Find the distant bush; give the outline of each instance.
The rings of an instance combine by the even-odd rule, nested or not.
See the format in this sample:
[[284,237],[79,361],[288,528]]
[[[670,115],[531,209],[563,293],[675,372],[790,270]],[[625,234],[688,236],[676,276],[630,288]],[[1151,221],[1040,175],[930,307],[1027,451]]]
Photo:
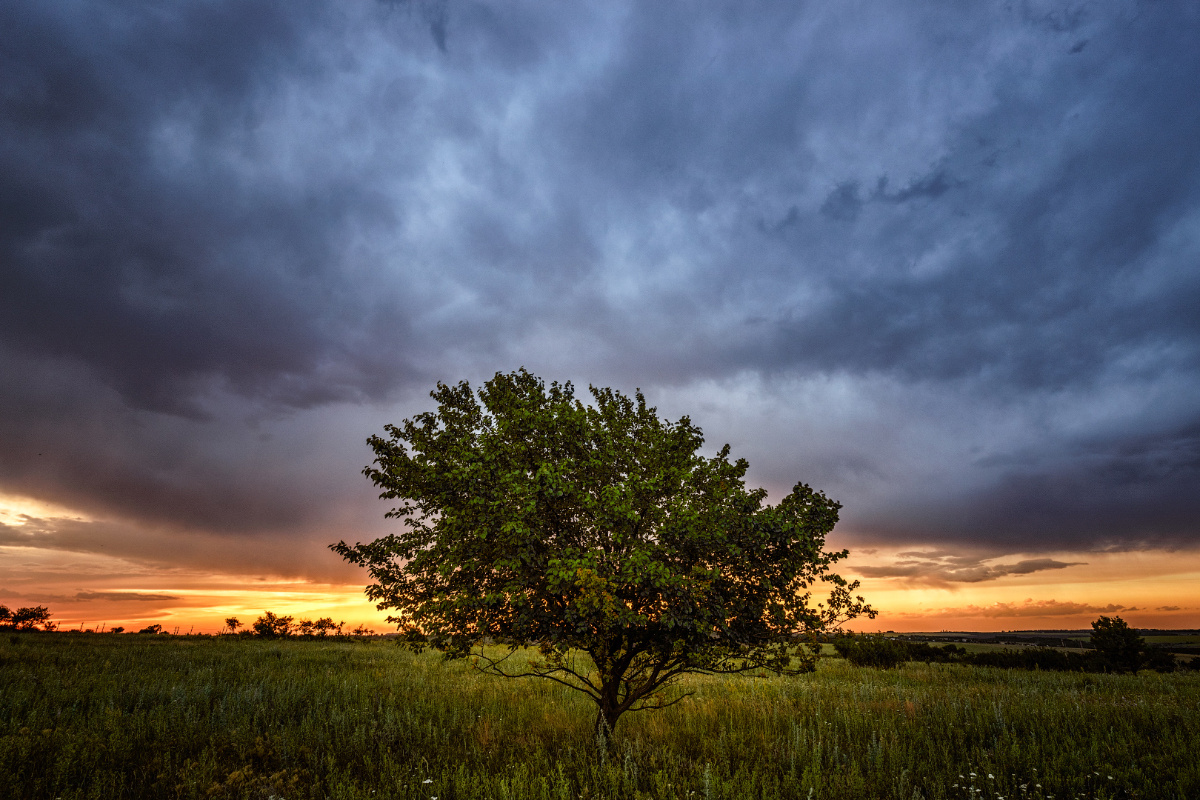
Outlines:
[[0,629],[32,630],[43,629],[48,631],[56,629],[57,625],[50,621],[50,613],[47,608],[42,606],[32,607],[21,607],[14,611],[0,604]]
[[855,666],[885,669],[897,667],[909,659],[909,650],[905,642],[870,636],[847,636],[835,638],[833,645],[838,654]]
[[163,632],[162,624],[152,624],[140,630],[139,633],[148,634],[159,634]]
[[325,617],[316,620],[315,622],[310,620],[303,620],[297,624],[296,629],[298,634],[302,636],[313,636],[322,638],[335,630],[339,635],[345,622],[335,623],[331,618]]
[[1049,648],[1036,648],[1032,649],[994,651],[969,654],[964,658],[964,662],[979,666],[986,666],[1009,669],[1060,671],[1103,672],[1103,665],[1094,653],[1066,653]]
[[905,642],[908,650],[908,660],[929,663],[946,663],[959,662],[968,655],[966,649],[949,644],[937,648],[925,642]]
[[[336,622],[328,617],[319,618],[315,621],[304,619],[297,622],[292,615],[282,616],[266,610],[263,614],[254,622],[247,633],[261,638],[281,638],[295,636],[310,638],[323,638],[330,635],[342,636],[345,622]],[[225,625],[232,633],[242,624],[235,618],[228,618]],[[360,633],[356,629],[355,634]]]
[[966,650],[952,644],[936,647],[924,642],[910,642],[877,636],[859,636],[836,637],[832,643],[837,653],[855,666],[867,666],[884,669],[893,668],[907,661],[916,661],[930,663],[953,663],[962,661],[967,655]]
[[256,636],[267,638],[280,638],[290,636],[293,631],[294,616],[278,616],[272,612],[266,610],[263,616],[259,617],[253,624],[252,628]]

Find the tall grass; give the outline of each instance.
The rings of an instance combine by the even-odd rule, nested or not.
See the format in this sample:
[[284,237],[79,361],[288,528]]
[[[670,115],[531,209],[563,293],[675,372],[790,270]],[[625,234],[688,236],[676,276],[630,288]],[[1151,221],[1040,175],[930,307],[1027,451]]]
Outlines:
[[1142,674],[1135,676],[1021,672],[948,665],[910,664],[892,672],[852,668],[840,660],[824,659],[817,674],[800,678],[694,678],[686,685],[696,695],[665,711],[624,716],[613,748],[600,747],[591,730],[595,710],[584,697],[551,683],[488,678],[431,654],[415,656],[387,642],[256,641],[234,639],[66,634],[24,634],[0,639],[0,798],[476,798],[566,800],[609,798],[948,798],[1200,797],[1200,674]]

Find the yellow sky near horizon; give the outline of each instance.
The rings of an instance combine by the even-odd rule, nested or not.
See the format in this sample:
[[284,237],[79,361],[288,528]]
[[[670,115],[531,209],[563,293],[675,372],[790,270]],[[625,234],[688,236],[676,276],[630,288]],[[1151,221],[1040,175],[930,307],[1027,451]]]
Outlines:
[[[80,524],[95,522],[66,509],[19,498],[0,498],[0,604],[11,606],[46,605],[61,628],[108,629],[119,625],[130,631],[156,623],[169,631],[215,633],[231,615],[247,625],[267,610],[300,618],[326,617],[385,633],[393,627],[363,594],[367,573],[347,565],[326,548],[326,536],[315,539],[239,541],[209,537],[180,537],[175,546],[141,553],[115,548],[111,553],[76,531],[70,539],[42,533],[57,520]],[[982,557],[938,551],[916,552],[910,544],[902,548],[852,548],[851,558],[837,566],[840,573],[862,579],[861,593],[881,612],[875,620],[858,620],[850,627],[862,631],[1085,629],[1100,614],[1120,616],[1135,627],[1200,629],[1200,551],[1063,552]],[[96,527],[95,536],[110,535],[110,528]]]
[[[1111,553],[1082,552],[1052,554],[1062,561],[1083,562],[1071,567],[972,583],[947,583],[934,580],[862,577],[861,593],[881,612],[875,620],[860,620],[851,626],[856,630],[933,631],[946,630],[983,631],[1086,628],[1101,614],[1121,617],[1138,628],[1200,629],[1200,553],[1156,550]],[[853,562],[844,571],[847,576],[854,573]],[[1014,556],[1009,555],[1000,560],[1011,561]]]

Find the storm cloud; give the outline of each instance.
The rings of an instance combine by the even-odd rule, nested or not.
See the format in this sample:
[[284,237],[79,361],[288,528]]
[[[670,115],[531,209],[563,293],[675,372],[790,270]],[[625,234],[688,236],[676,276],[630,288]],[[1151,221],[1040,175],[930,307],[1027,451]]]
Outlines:
[[[0,491],[57,502],[162,536],[349,538],[381,529],[372,493],[357,472],[368,455],[361,441],[389,421],[426,409],[431,386],[525,366],[546,378],[643,389],[665,414],[691,414],[716,445],[729,440],[774,494],[803,479],[845,503],[843,532],[857,542],[923,543],[995,554],[1200,545],[1200,37],[1200,8],[1168,3],[705,3],[701,4],[404,2],[179,2],[7,2],[0,21]],[[958,573],[937,558],[928,569],[956,582],[1070,566],[1038,558]]]

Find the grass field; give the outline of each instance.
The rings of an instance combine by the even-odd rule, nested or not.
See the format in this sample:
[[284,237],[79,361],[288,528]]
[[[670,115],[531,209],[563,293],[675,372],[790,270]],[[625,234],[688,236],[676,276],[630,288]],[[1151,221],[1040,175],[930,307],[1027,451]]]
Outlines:
[[583,697],[550,683],[487,678],[434,655],[413,656],[387,641],[347,642],[62,634],[5,635],[0,640],[0,798],[482,798],[568,800],[603,798],[1023,798],[1200,798],[1200,673],[1124,676],[1003,671],[952,665],[911,664],[896,671],[857,670],[836,659],[823,659],[816,674],[799,678],[694,678],[687,685],[696,695],[667,711],[625,715],[612,750],[601,747],[590,730],[595,711]]

